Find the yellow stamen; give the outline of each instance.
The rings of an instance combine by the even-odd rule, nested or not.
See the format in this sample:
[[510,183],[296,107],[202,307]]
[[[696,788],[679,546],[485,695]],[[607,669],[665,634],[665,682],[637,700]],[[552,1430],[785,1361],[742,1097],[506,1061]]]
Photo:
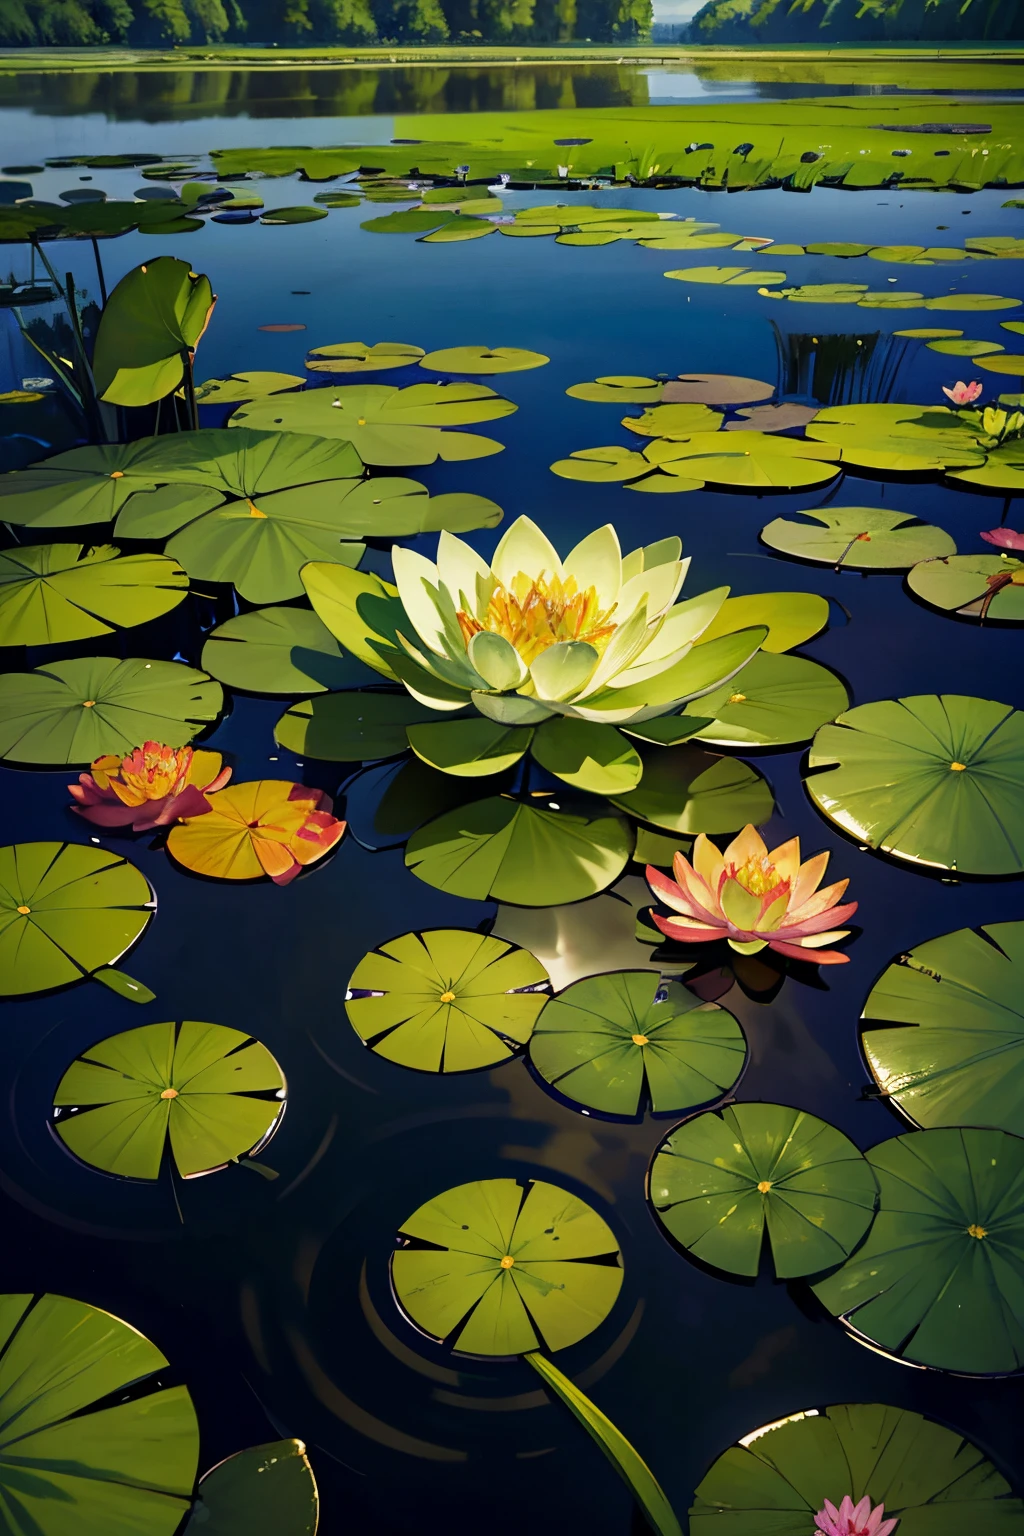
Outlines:
[[163,1090],[160,1096],[161,1100],[173,1100],[179,1096],[179,1091],[172,1087],[166,1088],[168,1089]]
[[87,708],[95,707],[96,700],[88,700],[84,701],[82,707]]
[[780,879],[775,866],[766,855],[751,857],[740,867],[730,866],[727,873],[750,894],[761,897],[776,889],[789,888],[789,882]]
[[17,908],[17,912],[21,915],[29,915],[31,910],[27,905],[22,905]]
[[640,1047],[644,1046],[650,1042],[647,1036],[641,1033],[634,1033],[632,1036],[632,1040],[634,1044]]
[[115,479],[123,478],[124,476],[123,472],[115,471],[110,474],[109,478],[117,480]]
[[955,761],[950,764],[950,770],[957,772],[964,771],[967,765],[959,761]]
[[979,1240],[987,1237],[987,1229],[977,1224],[971,1224],[967,1230],[969,1235]]
[[746,701],[746,695],[742,693],[736,693],[731,695],[728,701],[729,703],[733,704]]
[[515,1261],[513,1257],[509,1255],[505,1255],[500,1262],[500,1267],[507,1270],[513,1267]]
[[770,1190],[772,1186],[770,1181],[766,1180],[761,1180],[756,1187],[761,1194],[767,1194]]
[[359,417],[357,420],[357,425],[361,426],[365,426],[367,423],[365,418]]
[[579,641],[588,643],[601,653],[617,626],[611,619],[616,605],[602,611],[595,587],[579,591],[574,577],[548,579],[544,573],[534,579],[519,571],[509,587],[496,586],[482,622],[462,610],[458,611],[458,621],[467,644],[475,634],[484,631],[499,634],[511,643],[525,664],[529,665],[545,650],[556,643]]
[[440,1002],[448,1004],[454,1002],[457,994],[450,990],[445,990],[440,996]]

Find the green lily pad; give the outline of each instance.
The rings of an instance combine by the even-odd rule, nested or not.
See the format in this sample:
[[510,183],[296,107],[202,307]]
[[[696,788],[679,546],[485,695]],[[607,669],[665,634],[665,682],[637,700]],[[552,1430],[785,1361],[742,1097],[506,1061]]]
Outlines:
[[0,476],[0,517],[6,522],[21,526],[69,526],[106,521],[115,516],[133,493],[159,484],[159,476],[148,472],[144,463],[153,438],[127,444],[90,446],[69,450],[22,470]]
[[464,210],[463,216],[456,216],[454,222],[448,223],[431,233],[420,237],[423,243],[454,243],[481,238],[495,234],[498,226],[487,220],[468,217],[468,205]]
[[703,480],[709,484],[758,490],[804,488],[827,483],[840,473],[839,449],[822,442],[812,442],[751,430],[741,434],[704,431],[657,444],[650,456],[665,472]]
[[1024,1321],[1021,1314],[1018,1278],[1024,1258],[1024,1213],[1020,1193],[1024,1179],[1024,1140],[999,1130],[951,1128],[911,1132],[871,1148],[866,1157],[879,1179],[879,1209],[870,1233],[857,1254],[813,1289],[825,1308],[863,1338],[907,1362],[965,1374],[1006,1374],[1024,1366]]
[[244,407],[233,414],[230,425],[348,440],[365,464],[394,466],[432,463],[439,457],[446,461],[473,458],[501,451],[501,445],[477,435],[447,432],[445,428],[499,419],[518,409],[484,385],[465,383],[423,383],[401,388],[378,384],[356,385],[278,396]]
[[284,1077],[267,1048],[243,1032],[206,1022],[171,1022],[147,1025],[110,1037],[89,1048],[68,1068],[56,1090],[54,1127],[61,1140],[84,1163],[124,1178],[155,1180],[160,1176],[166,1146],[182,1179],[208,1173],[253,1152],[267,1142],[284,1110]]
[[130,271],[115,287],[104,307],[97,332],[93,361],[96,388],[102,399],[121,406],[149,405],[178,389],[184,377],[184,356],[194,351],[206,328],[216,299],[208,279],[192,271],[188,263],[172,257],[159,257]]
[[434,351],[420,358],[419,366],[431,372],[486,375],[529,370],[543,366],[551,360],[543,354],[513,347],[491,349],[484,347],[462,346]]
[[17,996],[49,990],[78,981],[116,963],[139,938],[154,915],[156,899],[143,875],[128,861],[96,846],[51,842],[11,844],[0,851],[0,996]]
[[461,1352],[478,1356],[511,1356],[546,1346],[552,1352],[577,1342],[598,1327],[611,1312],[621,1287],[623,1271],[617,1242],[609,1227],[588,1204],[547,1182],[532,1179],[524,1185],[509,1177],[459,1185],[421,1206],[403,1225],[391,1264],[392,1284],[400,1306],[420,1330]]
[[530,1060],[543,1078],[568,1098],[602,1112],[635,1117],[646,1098],[655,1113],[679,1111],[717,1099],[736,1084],[746,1060],[746,1040],[734,1016],[714,1003],[705,1003],[675,980],[662,984],[657,972],[635,970],[587,977],[571,984],[545,1007],[530,1041]]
[[1016,377],[1024,377],[1024,355],[1004,353],[1001,348],[990,348],[994,355],[977,358],[978,367],[990,372],[1012,375]]
[[595,381],[573,385],[565,391],[571,397],[594,402],[606,402],[620,404],[656,404],[661,400],[663,385],[661,381],[641,376],[600,376]]
[[196,386],[195,392],[197,403],[212,405],[244,402],[287,391],[304,386],[305,377],[279,372],[254,371],[234,374],[226,378],[208,380]]
[[1024,868],[1024,715],[1007,705],[960,695],[923,695],[868,704],[849,710],[818,732],[808,756],[807,791],[822,812],[861,843],[910,862],[977,875],[1019,874]]
[[859,570],[906,570],[920,561],[955,554],[956,546],[950,535],[941,528],[918,522],[914,515],[882,508],[824,507],[801,511],[798,516],[809,521],[778,518],[761,530],[761,540],[772,548],[801,559]]
[[921,327],[898,330],[892,334],[903,338],[929,340],[948,339],[963,337],[963,331],[954,329]]
[[534,732],[529,728],[503,725],[491,719],[478,716],[464,719],[437,720],[436,715],[433,722],[408,725],[407,732],[409,744],[418,757],[429,766],[456,777],[475,778],[499,773],[518,762],[529,748]]
[[349,982],[345,1007],[351,1024],[365,1044],[381,1057],[420,1071],[448,1073],[491,1067],[506,1061],[528,1042],[536,1021],[548,999],[546,970],[534,956],[497,938],[463,930],[439,929],[404,935],[379,946],[360,961]]
[[[716,757],[686,743],[661,749],[642,748],[643,776],[637,789],[612,797],[612,803],[638,820],[684,834],[733,832],[745,825],[764,823],[771,814],[775,802],[768,784],[753,767],[735,758]],[[660,721],[635,728],[623,727],[630,735],[639,735]]]
[[804,592],[768,592],[727,598],[701,638],[701,644],[755,626],[767,626],[768,632],[761,642],[761,649],[773,653],[786,652],[818,634],[827,625],[829,616],[828,601],[819,594]]
[[1024,1517],[1024,1503],[1010,1496],[1010,1486],[979,1449],[960,1434],[911,1411],[876,1403],[853,1403],[795,1414],[746,1437],[719,1456],[699,1485],[689,1515],[691,1536],[707,1536],[725,1521],[732,1536],[761,1536],[769,1510],[773,1536],[805,1536],[826,1499],[836,1505],[847,1492],[856,1503],[867,1495],[874,1505],[884,1504],[886,1517],[897,1518],[906,1532],[951,1536],[968,1529],[978,1536],[999,1536]]
[[987,294],[950,294],[926,300],[922,307],[931,310],[982,312],[1004,310],[1020,307],[1022,300]]
[[391,214],[376,217],[362,223],[359,227],[374,233],[405,233],[422,234],[439,228],[455,220],[461,216],[453,210],[421,208],[395,212]]
[[856,1248],[871,1224],[879,1192],[873,1169],[854,1144],[836,1128],[804,1111],[758,1101],[702,1114],[678,1126],[657,1151],[649,1173],[649,1194],[658,1218],[672,1237],[701,1261],[731,1273],[752,1276],[757,1273],[766,1230],[777,1278],[787,1279],[819,1273],[843,1260]]
[[638,784],[643,770],[641,759],[635,747],[612,725],[560,716],[544,721],[533,734],[531,748],[536,761],[553,774],[575,788],[596,794],[612,794],[631,790]]
[[195,1507],[182,1536],[294,1536],[316,1536],[319,1514],[318,1491],[303,1441],[290,1439],[250,1448],[225,1459],[200,1479]]
[[[1024,439],[1011,439],[989,451],[987,458],[981,464],[966,468],[949,470],[949,478],[960,484],[976,485],[993,490],[999,490],[1012,494],[1019,494],[1024,488]],[[1011,405],[1016,403],[1013,397],[1000,396],[1000,404]]]
[[866,255],[872,250],[871,246],[850,242],[817,242],[806,245],[805,249],[808,254],[832,256],[843,258],[852,258]]
[[816,441],[831,443],[841,449],[843,462],[892,473],[916,473],[979,466],[985,462],[985,455],[969,422],[944,407],[928,408],[917,405],[860,404],[824,409],[806,429],[808,437]]
[[771,398],[775,393],[775,386],[765,381],[739,376],[719,374],[687,373],[665,383],[662,398],[666,403],[685,404],[701,403],[714,406],[719,405],[733,406],[757,403]]
[[638,435],[651,438],[690,439],[696,432],[708,436],[718,431],[723,421],[722,414],[699,402],[678,402],[657,405],[647,409],[640,417],[625,417],[621,424]]
[[764,286],[786,282],[786,272],[767,271],[739,266],[700,266],[690,268],[670,270],[664,273],[665,277],[691,283],[736,286]]
[[1005,352],[1002,345],[994,342],[973,340],[963,338],[935,340],[927,343],[928,349],[946,355],[973,358],[980,358],[986,355]]
[[925,601],[942,610],[1008,622],[1024,622],[1024,562],[1001,555],[953,555],[925,560],[913,567],[907,578],[909,588]]
[[315,613],[293,607],[269,607],[233,617],[212,631],[203,647],[202,666],[227,686],[255,693],[294,694],[314,693],[354,686],[366,677],[361,664],[348,656]]
[[260,222],[265,225],[289,225],[304,224],[328,217],[326,208],[307,205],[294,205],[280,208],[269,209],[262,215]]
[[[591,483],[620,483],[650,474],[657,469],[643,454],[615,446],[574,451],[568,459],[558,460],[549,467],[558,477]],[[695,482],[694,488],[699,488],[702,482]],[[686,484],[680,484],[679,489],[687,489]]]
[[439,816],[414,833],[407,844],[405,863],[420,880],[443,891],[477,900],[492,899],[529,907],[559,905],[583,899],[611,885],[622,874],[632,852],[633,836],[627,822],[596,802],[563,805],[561,800],[522,802],[495,795]]
[[864,1055],[881,1090],[915,1125],[925,1128],[968,1125],[993,1127],[1020,1135],[1024,1130],[1024,1017],[1020,983],[1024,962],[1024,922],[1007,922],[953,932],[915,947],[892,962],[870,992],[862,1014],[861,1041]]
[[697,701],[693,708],[710,717],[710,723],[694,733],[695,739],[714,745],[751,749],[796,744],[811,740],[819,727],[849,707],[849,696],[841,680],[827,668],[807,658],[759,652],[728,684]]
[[388,370],[417,363],[424,355],[423,349],[409,344],[382,342],[368,346],[361,342],[349,342],[312,348],[307,356],[305,367],[310,371],[336,374],[365,373]]
[[184,745],[216,719],[223,707],[223,689],[205,673],[174,662],[96,657],[53,662],[32,672],[0,674],[0,755],[8,761],[37,764],[88,764],[107,754],[125,755],[147,740],[174,747]]
[[108,1313],[64,1296],[20,1294],[0,1296],[0,1406],[5,1427],[0,1440],[0,1494],[9,1531],[40,1536],[109,1536],[116,1531],[146,1532],[146,1536],[174,1536],[189,1510],[199,1454],[199,1429],[192,1401],[185,1386],[161,1387],[160,1378],[169,1365],[164,1355],[137,1330]]
[[363,689],[350,689],[300,701],[289,708],[275,725],[275,741],[300,756],[330,761],[369,761],[396,755],[407,750],[409,744],[406,733],[408,725],[438,721],[436,710],[411,698],[407,692],[375,692]]
[[47,544],[8,549],[0,555],[0,645],[40,645],[64,643],[111,633],[115,627],[133,627],[168,613],[185,598],[189,580],[177,562],[163,555],[144,554],[121,557],[117,546],[107,545],[88,549],[76,544]]

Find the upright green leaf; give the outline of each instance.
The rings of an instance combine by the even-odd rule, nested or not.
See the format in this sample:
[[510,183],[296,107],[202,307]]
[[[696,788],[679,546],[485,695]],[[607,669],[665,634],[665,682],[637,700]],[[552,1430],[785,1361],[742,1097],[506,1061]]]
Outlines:
[[97,390],[103,399],[123,406],[143,406],[161,399],[178,388],[185,375],[186,360],[191,358],[208,324],[216,299],[208,279],[193,272],[187,263],[172,257],[159,257],[130,271],[115,287],[104,308],[97,333],[93,363]]

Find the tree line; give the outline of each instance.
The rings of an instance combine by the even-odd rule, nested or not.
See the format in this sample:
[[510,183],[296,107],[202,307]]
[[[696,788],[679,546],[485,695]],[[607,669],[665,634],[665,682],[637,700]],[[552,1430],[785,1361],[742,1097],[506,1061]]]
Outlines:
[[0,46],[84,46],[110,44],[154,46],[182,43],[276,43],[296,45],[334,44],[479,43],[538,44],[579,41],[628,44],[648,37],[652,19],[652,0],[0,0]]
[[1024,38],[1024,0],[709,0],[694,16],[688,35],[690,43],[745,44],[875,42],[918,42],[999,41]]

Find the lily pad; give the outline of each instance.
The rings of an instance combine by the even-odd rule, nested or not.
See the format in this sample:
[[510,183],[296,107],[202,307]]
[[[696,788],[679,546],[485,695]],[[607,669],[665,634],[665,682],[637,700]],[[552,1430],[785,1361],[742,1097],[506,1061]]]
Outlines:
[[642,774],[641,758],[635,747],[613,726],[598,722],[558,716],[544,722],[534,731],[531,746],[534,757],[544,768],[575,788],[593,793],[610,794],[628,791],[636,786]]
[[303,224],[316,221],[328,217],[326,208],[307,205],[293,205],[280,208],[269,209],[262,215],[260,222],[265,225],[290,225]]
[[571,397],[593,402],[623,404],[656,404],[661,400],[663,385],[661,381],[643,376],[600,376],[593,382],[579,383],[568,388],[565,393]]
[[989,354],[1002,353],[1005,349],[999,343],[962,338],[935,340],[927,342],[928,349],[944,355],[972,358],[980,358]]
[[144,932],[155,911],[156,899],[142,873],[126,860],[97,846],[50,842],[11,844],[0,851],[0,996],[19,996],[58,988],[114,965]]
[[221,1462],[200,1478],[195,1506],[182,1536],[259,1536],[263,1533],[275,1533],[279,1536],[316,1536],[319,1514],[318,1491],[303,1441],[291,1439],[245,1449]]
[[860,570],[904,570],[920,561],[955,554],[956,546],[950,535],[940,528],[919,522],[914,515],[883,508],[825,507],[801,511],[797,516],[808,521],[778,518],[761,530],[761,539],[770,547],[800,559]]
[[189,1510],[199,1454],[199,1426],[187,1388],[160,1384],[169,1361],[141,1332],[106,1312],[64,1296],[21,1294],[0,1296],[0,1405],[5,1427],[0,1440],[0,1494],[9,1531],[42,1536],[111,1536],[114,1531],[146,1532],[146,1536],[174,1536]]
[[[644,773],[638,788],[611,798],[613,804],[639,820],[683,834],[732,832],[747,824],[763,824],[771,814],[775,802],[768,784],[754,768],[738,759],[718,757],[686,743],[664,749],[643,749]],[[661,727],[661,719],[637,727],[625,726],[627,732],[647,740],[652,727]],[[691,708],[700,710],[703,702],[698,700]]]
[[830,408],[820,412],[806,430],[812,440],[831,443],[842,449],[842,462],[891,473],[918,473],[979,466],[985,462],[985,455],[969,422],[943,406],[929,409],[918,405],[858,404]]
[[949,339],[963,337],[963,331],[955,329],[920,327],[897,330],[893,334],[902,338],[928,340]]
[[1007,705],[961,695],[921,695],[857,706],[819,731],[809,752],[806,788],[819,809],[859,842],[915,864],[977,875],[1020,874],[1024,868],[1024,715]]
[[232,783],[211,797],[209,811],[172,826],[166,848],[178,863],[200,875],[225,880],[250,880],[268,876],[284,884],[304,867],[328,853],[344,832],[344,822],[338,822],[324,832],[324,840],[310,834],[321,829],[311,818],[331,813],[332,801],[324,792],[298,784],[277,779]]
[[666,382],[661,399],[667,403],[685,404],[701,403],[713,406],[733,406],[753,404],[770,399],[775,393],[775,386],[764,381],[745,377],[722,374],[688,373]]
[[879,1088],[914,1124],[923,1128],[970,1125],[1024,1133],[1024,1012],[1021,983],[1024,966],[1024,922],[1006,922],[953,932],[915,947],[892,962],[870,992],[862,1016],[861,1046]]
[[453,776],[474,778],[498,773],[518,762],[530,747],[533,729],[504,725],[480,716],[451,720],[437,720],[435,715],[435,722],[408,725],[407,732],[409,744],[418,757],[428,765]]
[[[1024,489],[1024,439],[1011,439],[990,450],[983,463],[966,468],[950,469],[949,478],[960,484],[977,485],[990,490],[998,490],[1017,495]],[[1000,396],[1000,404],[1012,406],[1015,402],[1014,397]]]
[[3,521],[20,526],[40,527],[85,525],[113,519],[133,494],[160,484],[163,476],[147,467],[151,451],[159,439],[149,438],[126,444],[102,445],[72,449],[20,470],[0,476],[0,515]]
[[875,1146],[865,1155],[879,1179],[879,1208],[871,1231],[857,1254],[813,1289],[825,1308],[859,1335],[902,1361],[965,1374],[1006,1374],[1024,1366],[1024,1329],[1017,1278],[1024,1262],[1024,1139],[993,1129],[934,1129],[908,1133]]
[[[558,477],[591,483],[620,483],[650,475],[658,469],[642,454],[615,445],[575,451],[569,458],[558,460],[549,467]],[[704,482],[695,482],[693,488],[698,488]],[[690,488],[682,484],[679,489]]]
[[220,1025],[187,1020],[147,1025],[106,1039],[81,1054],[64,1075],[55,1093],[55,1129],[66,1146],[84,1162],[107,1173],[133,1179],[156,1180],[160,1175],[166,1145],[182,1179],[208,1173],[250,1154],[267,1142],[283,1112],[284,1077],[267,1048],[246,1034]]
[[931,310],[982,312],[1005,310],[1020,307],[1022,300],[987,294],[950,294],[926,300],[922,307]]
[[223,689],[205,673],[174,662],[96,657],[53,662],[32,672],[0,674],[0,755],[8,761],[37,764],[88,764],[107,754],[125,755],[147,740],[174,747],[185,744],[216,720],[223,707]]
[[727,598],[701,637],[702,643],[755,626],[767,626],[768,632],[762,640],[760,649],[772,653],[782,653],[795,648],[819,633],[828,624],[829,610],[827,599],[817,593],[792,592],[765,592]]
[[492,235],[496,232],[498,226],[487,220],[458,215],[454,222],[446,224],[432,233],[420,237],[423,243],[454,243],[476,239]]
[[0,646],[61,644],[108,634],[116,627],[131,627],[148,622],[174,609],[184,598],[188,589],[188,577],[175,560],[162,555],[144,554],[121,557],[117,546],[107,545],[86,549],[78,544],[46,544],[11,548],[0,554]]
[[472,374],[486,375],[535,369],[546,364],[551,360],[543,354],[513,347],[491,349],[484,347],[462,346],[434,351],[420,358],[419,366],[429,371],[441,373]]
[[691,283],[706,284],[720,286],[762,286],[786,282],[786,272],[766,271],[738,266],[699,266],[690,268],[670,270],[664,273],[665,277]]
[[420,208],[401,211],[376,217],[362,223],[359,227],[374,233],[411,233],[419,235],[439,228],[461,217],[455,210]]
[[705,1003],[675,980],[662,984],[657,973],[640,969],[587,977],[571,984],[544,1008],[530,1042],[530,1060],[543,1078],[568,1098],[602,1112],[634,1117],[647,1098],[654,1113],[678,1111],[715,1100],[736,1084],[746,1060],[746,1040],[734,1016],[714,1003]]
[[315,613],[292,607],[268,607],[234,617],[212,631],[203,647],[202,664],[215,678],[233,688],[265,694],[305,694],[343,688],[358,683],[365,675],[359,663],[346,656],[342,648]]
[[196,386],[195,392],[197,403],[207,405],[236,404],[302,387],[306,381],[303,376],[277,372],[254,372],[234,373],[230,377],[208,380]]
[[696,432],[708,436],[719,429],[723,420],[722,414],[701,403],[668,403],[654,406],[648,409],[639,417],[625,417],[622,423],[627,429],[641,436],[652,438],[688,439]]
[[281,716],[275,727],[275,741],[298,755],[322,760],[344,762],[372,761],[405,752],[408,747],[407,727],[420,723],[436,723],[436,710],[411,698],[405,691],[377,692],[364,689],[349,689],[301,701],[292,706]]
[[928,603],[945,611],[1007,622],[1024,622],[1024,562],[1001,555],[952,555],[924,560],[913,567],[906,577],[911,590]]
[[805,427],[817,414],[817,407],[811,407],[789,402],[756,406],[739,410],[737,414],[742,419],[725,422],[725,431],[751,431],[778,432]]
[[714,745],[752,749],[761,747],[790,746],[811,740],[819,727],[849,707],[849,697],[843,683],[833,672],[816,662],[799,656],[777,655],[762,650],[727,684],[696,702],[694,709],[710,717],[710,723],[694,733],[694,739]]
[[368,346],[361,342],[349,342],[312,348],[307,356],[305,365],[308,371],[336,374],[366,373],[388,370],[415,364],[424,356],[423,349],[409,344],[382,342]]
[[548,999],[546,970],[532,955],[497,938],[457,929],[437,929],[404,935],[379,946],[360,961],[349,982],[345,1009],[356,1033],[375,1053],[410,1069],[438,1073],[452,1073],[495,1066],[507,1060],[526,1044]]
[[786,1106],[756,1102],[702,1114],[678,1126],[657,1151],[649,1173],[649,1196],[659,1219],[671,1236],[701,1261],[734,1274],[757,1275],[766,1231],[777,1278],[789,1279],[818,1273],[840,1262],[856,1248],[871,1224],[879,1192],[874,1172],[856,1146],[836,1128],[812,1115]]
[[990,372],[1012,375],[1016,377],[1024,377],[1024,355],[1003,353],[1002,349],[993,347],[989,349],[994,355],[977,357],[977,366]]
[[666,473],[701,479],[710,484],[756,490],[804,488],[827,483],[840,473],[839,449],[822,442],[811,442],[750,430],[738,435],[705,431],[659,443],[650,456]]
[[622,1260],[615,1237],[603,1219],[585,1202],[546,1182],[531,1179],[525,1185],[509,1177],[460,1185],[425,1203],[403,1224],[391,1265],[392,1283],[399,1304],[418,1329],[462,1352],[477,1356],[509,1356],[535,1350],[542,1344],[553,1352],[577,1342],[597,1328],[611,1312],[622,1284]]
[[707,1536],[725,1521],[732,1536],[761,1536],[770,1510],[772,1536],[806,1536],[825,1500],[839,1501],[841,1489],[857,1502],[866,1496],[900,1522],[902,1530],[950,1536],[969,1528],[976,1536],[999,1536],[1024,1516],[1024,1503],[1010,1496],[1010,1486],[979,1449],[959,1433],[911,1411],[876,1403],[853,1403],[799,1412],[744,1437],[717,1459],[699,1485],[689,1515],[691,1536]]
[[582,899],[610,886],[623,872],[632,851],[633,835],[626,820],[594,801],[577,806],[569,799],[523,802],[500,796],[488,797],[437,817],[414,833],[407,844],[405,863],[420,880],[446,892],[476,900],[492,899],[530,907],[560,905]]
[[192,271],[188,263],[172,257],[159,257],[130,271],[116,286],[105,305],[97,331],[93,361],[96,388],[103,399],[121,406],[144,406],[160,400],[178,388],[184,377],[184,357],[193,353],[208,324],[216,299],[208,279]]
[[447,432],[441,429],[503,418],[518,408],[484,385],[464,383],[423,383],[401,388],[376,384],[342,386],[335,390],[315,390],[258,401],[233,413],[231,426],[304,433],[349,441],[365,463],[394,466],[432,463],[439,457],[446,461],[473,458],[501,451],[502,445],[477,435]]

